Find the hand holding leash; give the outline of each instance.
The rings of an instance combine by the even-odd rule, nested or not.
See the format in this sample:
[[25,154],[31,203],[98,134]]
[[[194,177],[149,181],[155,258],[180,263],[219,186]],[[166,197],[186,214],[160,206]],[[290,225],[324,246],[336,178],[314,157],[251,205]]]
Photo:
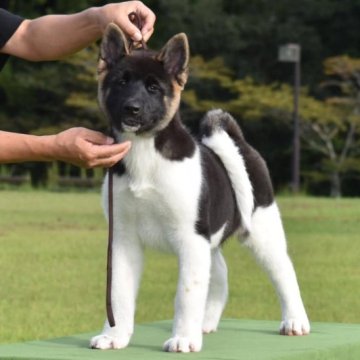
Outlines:
[[[133,23],[141,32],[144,26],[143,25],[142,19],[138,13],[137,12],[133,12],[129,14],[129,18],[132,23]],[[130,50],[131,52],[134,48],[141,47],[144,49],[147,49],[147,46],[145,41],[144,38],[141,38],[138,42],[136,39],[131,41]]]

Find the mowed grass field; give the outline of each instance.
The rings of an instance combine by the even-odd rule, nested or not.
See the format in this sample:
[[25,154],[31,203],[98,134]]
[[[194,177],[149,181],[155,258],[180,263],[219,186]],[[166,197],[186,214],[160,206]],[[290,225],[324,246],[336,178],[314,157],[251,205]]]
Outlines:
[[[107,237],[107,228],[100,204],[100,195],[96,193],[55,193],[40,191],[0,191],[0,343],[61,336],[101,329],[105,314],[105,280]],[[287,234],[289,251],[295,265],[304,300],[310,319],[316,321],[360,323],[360,199],[344,199],[340,200],[300,197],[280,197],[278,200]],[[230,296],[224,316],[232,318],[280,319],[280,307],[270,282],[248,252],[234,238],[223,247],[229,270]],[[177,278],[177,262],[174,256],[147,251],[145,269],[138,301],[136,321],[141,322],[171,318],[173,314],[173,299],[175,294]]]

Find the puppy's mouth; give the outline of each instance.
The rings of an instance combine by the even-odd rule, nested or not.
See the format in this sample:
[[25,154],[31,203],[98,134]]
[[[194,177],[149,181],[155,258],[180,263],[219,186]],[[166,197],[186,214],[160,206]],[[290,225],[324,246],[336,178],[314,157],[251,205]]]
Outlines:
[[141,126],[141,125],[137,124],[139,125],[132,125],[122,124],[122,130],[125,132],[135,132],[139,130]]
[[139,123],[138,119],[128,118],[129,119],[124,119],[121,124],[121,129],[122,127],[123,132],[134,132],[138,131],[141,127],[141,123]]
[[137,135],[144,134],[152,131],[153,130],[156,123],[156,119],[148,119],[140,117],[123,117],[115,126],[118,130],[119,131],[125,133],[133,133]]

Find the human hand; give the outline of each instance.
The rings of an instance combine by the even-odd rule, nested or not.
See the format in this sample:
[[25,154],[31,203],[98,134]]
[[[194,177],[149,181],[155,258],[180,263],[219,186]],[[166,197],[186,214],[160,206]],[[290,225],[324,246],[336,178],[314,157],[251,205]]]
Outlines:
[[119,144],[114,144],[114,140],[101,133],[84,128],[71,128],[51,137],[52,155],[54,159],[70,163],[78,166],[87,168],[100,167],[110,167],[114,165],[125,156],[131,145],[129,141]]
[[[138,42],[142,40],[147,41],[154,31],[154,25],[156,18],[155,14],[140,1],[129,1],[125,2],[108,4],[104,6],[97,8],[97,13],[98,21],[103,32],[110,22],[114,22],[133,40]],[[142,28],[141,31],[130,21],[129,16],[133,12],[138,15],[142,24]]]

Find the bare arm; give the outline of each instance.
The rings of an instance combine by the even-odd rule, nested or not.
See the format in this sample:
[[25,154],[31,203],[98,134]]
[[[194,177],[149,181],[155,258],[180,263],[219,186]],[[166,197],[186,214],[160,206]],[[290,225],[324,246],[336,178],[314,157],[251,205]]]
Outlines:
[[130,147],[130,143],[112,144],[113,140],[98,132],[82,128],[72,128],[56,135],[42,136],[27,135],[0,131],[0,163],[9,163],[29,161],[46,161],[59,160],[83,167],[87,168],[98,167],[110,167],[120,161],[126,154]]
[[[23,21],[16,31],[0,51],[12,55],[32,61],[55,60],[75,52],[80,49],[85,47],[100,37],[109,22],[114,22],[135,41],[143,39],[147,41],[152,34],[155,20],[155,14],[140,1],[129,1],[120,3],[109,4],[101,7],[90,8],[82,12],[70,15],[50,15],[41,17],[37,19]],[[36,136],[4,132],[0,132],[0,163],[31,161],[44,161],[59,160],[67,162],[83,167],[94,167],[98,166],[109,167],[115,164],[126,154],[130,147],[130,143],[116,144],[111,145],[108,138],[102,134],[84,128],[73,128],[56,135],[44,136]],[[128,15],[135,11],[142,21],[143,25],[141,32],[130,22]]]
[[[17,30],[0,51],[12,55],[32,61],[51,60],[58,59],[73,53],[85,47],[99,38],[100,38],[108,23],[114,22],[128,34],[133,40],[138,41],[144,38],[145,42],[152,35],[155,18],[155,14],[140,1],[129,1],[116,4],[110,4],[100,7],[95,7],[87,9],[79,13],[68,15],[48,15],[32,20],[27,20],[23,21]],[[143,26],[141,33],[130,21],[128,16],[132,12],[137,12],[142,20]]]

